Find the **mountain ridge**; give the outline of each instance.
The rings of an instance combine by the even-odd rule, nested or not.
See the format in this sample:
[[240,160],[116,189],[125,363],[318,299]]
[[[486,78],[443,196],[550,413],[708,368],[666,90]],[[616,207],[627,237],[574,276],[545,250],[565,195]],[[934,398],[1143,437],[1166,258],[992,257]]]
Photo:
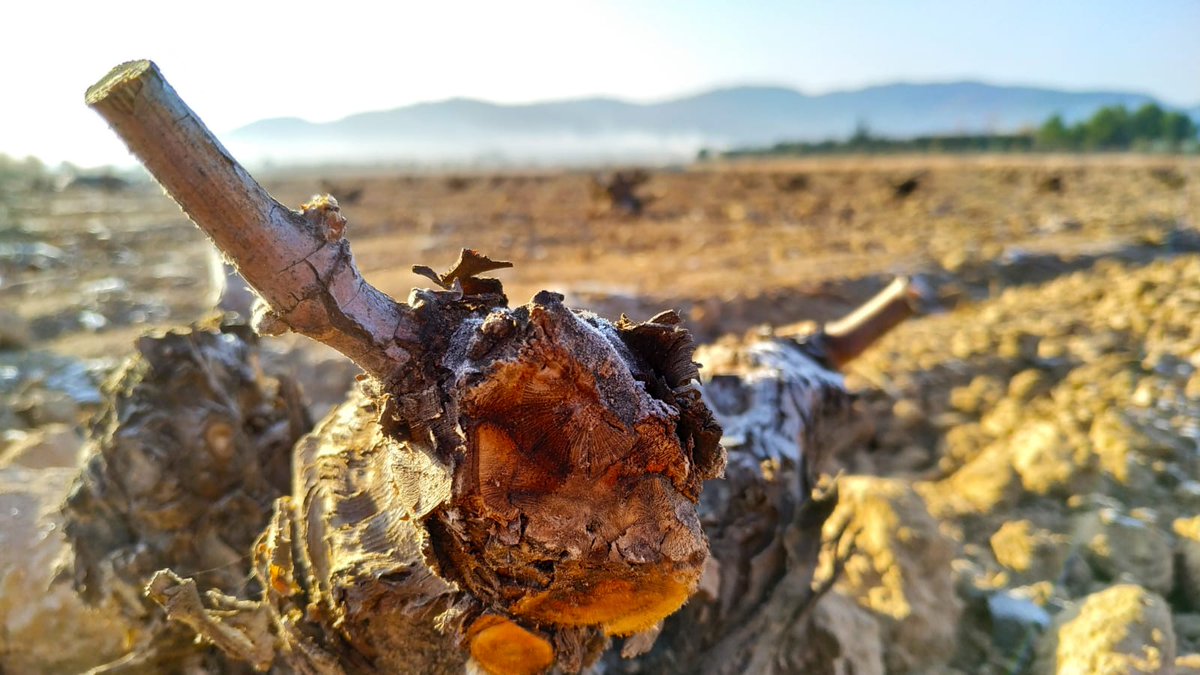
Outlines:
[[1156,100],[1145,93],[1112,91],[1068,91],[1042,87],[1003,85],[965,80],[933,83],[899,82],[812,95],[787,87],[771,85],[733,85],[658,101],[640,102],[605,96],[510,104],[460,97],[350,115],[330,122],[315,123],[294,117],[263,119],[233,131],[229,141],[248,156],[283,161],[530,161],[567,162],[646,160],[672,161],[692,157],[700,147],[722,148],[846,137],[862,124],[878,135],[899,137],[959,133],[1010,132],[1040,124],[1052,114],[1061,114],[1068,122],[1084,118],[1104,105],[1138,106]]

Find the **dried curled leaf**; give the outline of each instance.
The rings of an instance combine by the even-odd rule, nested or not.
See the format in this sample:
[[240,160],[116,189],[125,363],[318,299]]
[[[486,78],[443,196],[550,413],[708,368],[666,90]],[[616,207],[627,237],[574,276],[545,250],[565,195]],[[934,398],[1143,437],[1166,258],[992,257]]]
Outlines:
[[444,274],[438,274],[432,268],[422,265],[413,265],[412,272],[429,279],[443,289],[451,290],[457,281],[466,295],[478,295],[488,293],[502,293],[502,287],[499,281],[495,279],[478,277],[478,275],[490,271],[513,267],[512,263],[507,261],[496,261],[472,249],[463,248],[455,264]]

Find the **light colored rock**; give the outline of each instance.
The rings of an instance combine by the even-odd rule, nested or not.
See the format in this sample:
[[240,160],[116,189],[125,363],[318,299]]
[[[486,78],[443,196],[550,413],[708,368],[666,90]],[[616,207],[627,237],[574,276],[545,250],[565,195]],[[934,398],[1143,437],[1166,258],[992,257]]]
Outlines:
[[997,562],[1004,567],[1014,579],[1022,583],[1057,578],[1061,575],[1070,551],[1070,538],[1035,527],[1029,520],[1006,521],[990,538],[991,548]]
[[1028,369],[1013,376],[1008,382],[1008,396],[1023,403],[1028,402],[1048,388],[1047,378],[1043,372],[1037,369]]
[[980,420],[980,425],[983,431],[994,437],[1001,437],[1006,436],[1021,428],[1026,420],[1028,411],[1025,405],[1015,398],[1007,397],[1000,401],[983,415]]
[[1191,508],[1196,510],[1200,510],[1200,481],[1192,480],[1184,480],[1176,486],[1172,493],[1172,498],[1178,502],[1182,507]]
[[1012,590],[1006,590],[989,595],[987,604],[991,622],[993,643],[1004,653],[1013,653],[1019,651],[1024,644],[1028,644],[1030,636],[1039,634],[1048,627],[1051,621],[1050,614],[1032,599]]
[[1086,559],[1101,577],[1138,584],[1156,593],[1165,594],[1171,591],[1173,576],[1172,550],[1167,536],[1153,525],[1121,513],[1115,509],[1105,508],[1085,515],[1077,520],[1073,535],[1074,541],[1083,549]]
[[1089,476],[1089,454],[1086,449],[1077,448],[1054,422],[1042,421],[1028,424],[1017,431],[1010,440],[1014,467],[1025,489],[1039,495],[1044,495],[1053,491],[1073,493],[1082,490]]
[[844,532],[836,547],[829,545],[822,553],[822,566],[817,578],[829,578],[836,558],[846,558],[835,589],[872,613],[879,623],[885,647],[884,660],[888,672],[922,672],[948,661],[954,652],[961,603],[955,592],[951,566],[956,550],[955,544],[943,535],[922,501],[905,481],[856,475],[839,480],[839,504],[824,528],[827,541]]
[[909,430],[919,427],[926,419],[926,414],[918,402],[911,399],[902,399],[896,401],[892,408],[892,415],[899,424],[901,428]]
[[1161,597],[1135,585],[1123,584],[1114,586],[1088,596],[1075,605],[1059,614],[1038,645],[1038,653],[1033,672],[1037,675],[1122,675],[1141,673],[1168,675],[1175,670],[1175,641],[1169,608]]
[[30,426],[37,427],[54,424],[77,424],[81,416],[81,408],[78,401],[65,391],[38,387],[34,387],[20,395],[14,406],[18,415]]
[[1089,438],[1099,459],[1101,468],[1121,483],[1129,483],[1131,470],[1154,459],[1169,460],[1189,456],[1194,450],[1194,443],[1182,437],[1174,430],[1165,430],[1147,424],[1132,425],[1124,414],[1114,410],[1106,410],[1093,421],[1089,434]]
[[1129,466],[1132,460],[1130,438],[1131,432],[1122,416],[1112,411],[1107,411],[1095,419],[1091,427],[1089,436],[1102,469],[1122,484],[1128,480]]
[[0,513],[5,518],[0,533],[0,670],[13,673],[80,672],[118,657],[129,645],[124,644],[130,629],[121,623],[117,609],[113,606],[87,607],[67,582],[54,583],[55,570],[66,549],[57,509],[73,479],[76,470],[56,468],[36,470],[13,465],[0,470]]
[[1186,383],[1184,391],[1185,395],[1190,398],[1200,400],[1200,370],[1198,370],[1192,374]]
[[56,424],[32,430],[8,432],[13,436],[0,453],[0,467],[17,465],[35,469],[55,467],[73,468],[77,466],[82,439],[78,436],[72,427],[62,424]]
[[1012,502],[1019,493],[1019,483],[1013,470],[1008,443],[994,442],[985,447],[970,461],[945,479],[937,482],[917,483],[914,487],[926,501],[930,512],[938,518],[945,519],[971,515],[982,515],[1004,508]]
[[1200,675],[1200,653],[1177,656],[1175,663],[1175,675]]
[[944,434],[939,449],[943,459],[944,468],[949,472],[974,459],[991,440],[990,435],[983,431],[979,423],[968,423],[949,428]]
[[885,674],[883,656],[884,650],[879,623],[871,613],[858,605],[854,600],[834,591],[822,598],[813,610],[812,618],[802,639],[797,643],[798,649],[791,651],[784,671],[802,673],[827,673],[831,675],[881,675]]
[[14,312],[0,309],[0,350],[10,350],[25,349],[29,347],[32,341],[32,334],[28,321]]
[[1004,394],[1005,386],[996,378],[984,375],[975,377],[967,386],[954,388],[950,393],[950,404],[954,409],[967,414],[978,414],[996,404]]

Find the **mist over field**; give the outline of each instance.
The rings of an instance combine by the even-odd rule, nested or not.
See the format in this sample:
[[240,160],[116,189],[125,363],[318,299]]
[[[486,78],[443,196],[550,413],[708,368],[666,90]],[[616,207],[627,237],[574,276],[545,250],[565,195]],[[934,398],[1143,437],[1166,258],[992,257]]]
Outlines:
[[1069,123],[1083,119],[1106,105],[1135,108],[1154,101],[1149,95],[1131,92],[1074,92],[1028,87],[1003,87],[974,82],[938,84],[894,84],[813,96],[790,88],[745,86],[718,89],[691,96],[652,103],[634,103],[608,97],[504,106],[474,99],[453,99],[382,111],[359,113],[334,122],[312,123],[297,118],[263,119],[228,134],[228,144],[249,160],[278,162],[421,163],[531,163],[578,165],[646,161],[690,161],[700,149],[721,150],[786,142],[843,139],[864,127],[881,136],[895,138],[932,135],[1010,133],[1031,130],[1056,113]]

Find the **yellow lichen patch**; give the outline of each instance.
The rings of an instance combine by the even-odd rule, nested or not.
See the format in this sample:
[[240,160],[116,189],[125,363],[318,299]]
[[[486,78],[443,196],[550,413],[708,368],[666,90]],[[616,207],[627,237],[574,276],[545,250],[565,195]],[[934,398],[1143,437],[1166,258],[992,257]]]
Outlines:
[[570,591],[553,591],[533,596],[522,601],[513,609],[517,614],[539,620],[567,626],[583,626],[598,625],[607,635],[626,636],[648,629],[679,609],[690,596],[698,581],[698,576],[689,570],[688,576],[666,573],[632,574],[625,576],[612,575],[595,583],[577,586]]
[[295,586],[295,584],[291,577],[290,571],[276,564],[273,563],[269,565],[269,573],[271,586],[282,595],[286,595],[290,594]]
[[469,630],[470,653],[475,662],[485,671],[493,675],[534,675],[545,672],[553,665],[555,658],[552,646],[546,639],[527,630],[508,619],[493,615],[486,615],[475,622]]

